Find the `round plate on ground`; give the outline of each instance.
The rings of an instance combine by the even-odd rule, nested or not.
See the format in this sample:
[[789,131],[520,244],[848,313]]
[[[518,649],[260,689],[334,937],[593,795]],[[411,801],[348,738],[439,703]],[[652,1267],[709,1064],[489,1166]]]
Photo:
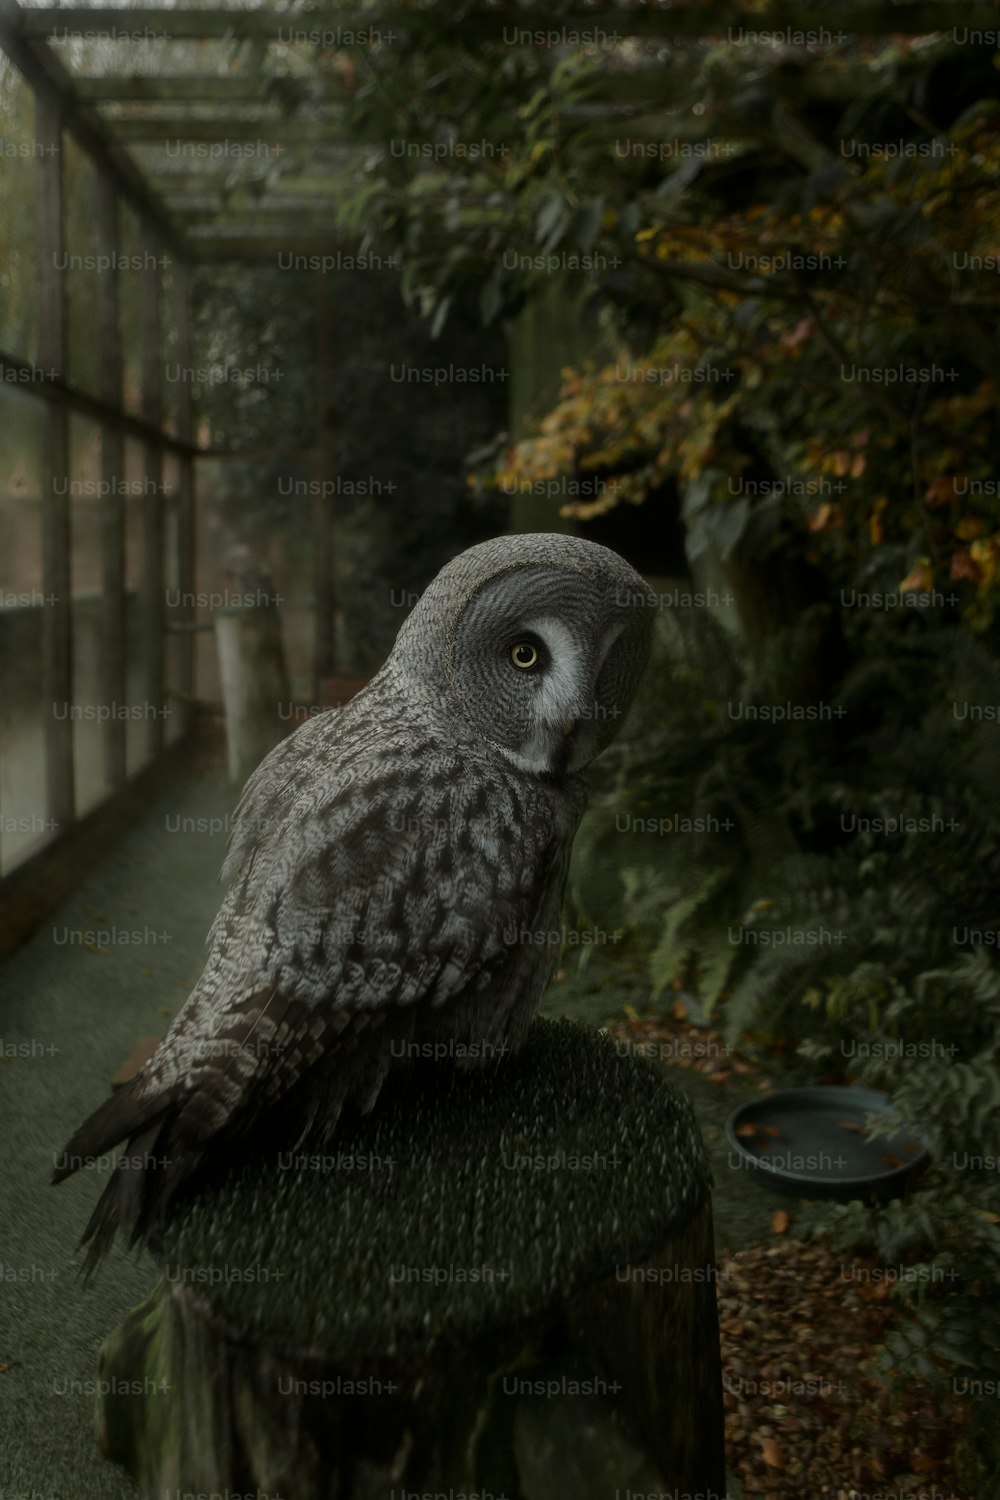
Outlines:
[[911,1128],[902,1127],[893,1134],[868,1139],[867,1120],[870,1115],[892,1116],[890,1100],[880,1092],[859,1087],[817,1086],[779,1091],[736,1109],[726,1122],[726,1133],[732,1149],[728,1160],[734,1169],[754,1170],[762,1186],[789,1197],[842,1199],[897,1196],[930,1161],[929,1151]]

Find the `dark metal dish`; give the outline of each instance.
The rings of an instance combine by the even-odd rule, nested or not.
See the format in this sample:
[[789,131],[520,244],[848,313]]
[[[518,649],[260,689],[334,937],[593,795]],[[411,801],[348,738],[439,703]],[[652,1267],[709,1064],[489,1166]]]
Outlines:
[[726,1122],[726,1134],[731,1146],[730,1167],[755,1171],[762,1185],[785,1196],[842,1199],[897,1196],[930,1163],[929,1151],[911,1127],[898,1127],[894,1133],[868,1139],[867,1121],[871,1115],[893,1116],[888,1096],[860,1087],[817,1086],[779,1091],[736,1109]]

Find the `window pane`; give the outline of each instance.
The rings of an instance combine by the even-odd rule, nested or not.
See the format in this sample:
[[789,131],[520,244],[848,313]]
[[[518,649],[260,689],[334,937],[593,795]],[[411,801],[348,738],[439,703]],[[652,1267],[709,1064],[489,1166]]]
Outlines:
[[[142,344],[141,321],[142,272],[123,271],[119,277],[120,320],[123,366],[123,397],[126,410],[140,415],[142,408],[141,373],[141,352]],[[121,253],[124,264],[140,264],[130,258],[141,256],[142,250],[139,218],[127,205],[123,205],[120,213]]]
[[98,244],[96,212],[97,192],[97,174],[91,160],[76,146],[69,133],[63,135],[65,218],[64,258],[68,313],[68,373],[70,383],[92,394],[98,394],[98,350],[97,327],[98,284],[97,267]]
[[100,425],[72,414],[70,418],[70,469],[71,567],[73,610],[73,695],[74,707],[73,740],[78,815],[83,815],[106,796],[109,789],[105,775],[104,716],[116,708],[105,703],[101,674],[102,590],[102,458]]
[[170,252],[161,252],[163,256],[163,268],[161,276],[161,349],[163,416],[164,429],[175,435],[179,434],[179,412],[184,393],[183,382],[177,378],[181,364],[181,331],[173,312],[173,302],[175,287],[175,264]]
[[125,526],[127,621],[126,672],[130,715],[127,722],[126,762],[127,772],[130,776],[150,762],[151,720],[162,706],[150,702],[150,688],[144,634],[144,521],[147,507],[157,502],[157,480],[152,475],[150,455],[145,443],[129,438],[125,440]]
[[31,91],[5,55],[0,50],[0,224],[4,226],[2,260],[0,264],[0,349],[31,364],[37,361],[38,309],[35,244],[37,172],[37,147],[34,135],[34,100]]
[[5,873],[51,838],[55,832],[48,820],[45,737],[48,707],[43,700],[42,669],[43,619],[47,605],[43,591],[41,501],[41,470],[47,427],[46,403],[0,384],[0,873]]
[[164,574],[166,639],[165,644],[165,686],[168,714],[165,723],[165,742],[171,744],[182,735],[189,708],[177,695],[184,691],[184,666],[191,639],[190,634],[170,629],[183,615],[182,611],[170,608],[170,601],[175,598],[180,587],[180,542],[181,536],[178,489],[179,485],[180,463],[175,455],[169,453],[164,456],[163,480],[165,497],[164,534]]

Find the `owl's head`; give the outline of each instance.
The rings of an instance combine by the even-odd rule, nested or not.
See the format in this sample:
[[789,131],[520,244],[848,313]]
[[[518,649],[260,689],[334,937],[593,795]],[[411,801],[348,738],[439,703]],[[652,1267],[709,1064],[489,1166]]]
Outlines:
[[657,599],[645,581],[613,550],[575,537],[556,534],[522,534],[497,538],[467,550],[447,564],[429,586],[402,627],[390,660],[395,668],[443,698],[449,711],[524,771],[544,775],[560,775],[582,769],[609,743],[621,726],[646,662]]

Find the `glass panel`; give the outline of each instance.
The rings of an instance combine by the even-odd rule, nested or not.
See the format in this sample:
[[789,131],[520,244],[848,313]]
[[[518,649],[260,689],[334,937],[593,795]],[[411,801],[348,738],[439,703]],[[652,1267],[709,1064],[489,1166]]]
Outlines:
[[173,314],[174,278],[174,261],[169,252],[164,252],[161,279],[161,343],[163,422],[164,429],[176,436],[179,432],[179,412],[183,386],[178,377],[180,362],[180,331]]
[[[141,371],[142,330],[141,325],[141,300],[143,279],[141,272],[123,272],[119,277],[120,319],[123,368],[123,399],[126,410],[140,415],[142,406]],[[139,217],[126,205],[121,205],[120,226],[122,263],[126,265],[139,265],[141,261],[131,259],[142,255],[141,231]]]
[[165,499],[164,528],[164,587],[166,594],[165,686],[168,715],[165,722],[165,740],[168,745],[181,737],[189,708],[177,695],[184,691],[184,663],[190,637],[188,633],[170,630],[170,624],[176,621],[181,612],[170,607],[170,601],[175,598],[180,587],[180,520],[178,498],[180,463],[174,454],[166,454],[164,458],[163,478]]
[[102,594],[102,516],[103,502],[101,428],[97,423],[76,415],[70,415],[70,475],[71,561],[73,636],[73,745],[78,816],[87,812],[108,794],[104,752],[106,715],[120,709],[105,702],[101,674]]
[[143,520],[145,507],[149,500],[149,479],[147,473],[145,444],[130,438],[125,440],[126,516],[125,547],[125,569],[127,604],[126,680],[128,700],[132,716],[127,720],[126,739],[126,772],[131,775],[149,762],[148,688],[144,655],[142,609],[144,574]]
[[0,384],[0,873],[5,873],[53,837],[56,831],[48,818],[45,738],[48,708],[43,699],[42,668],[43,619],[47,604],[43,590],[41,500],[42,464],[47,432],[47,412],[44,402]]
[[[218,479],[222,464],[216,461],[196,461],[194,466],[195,510],[195,606],[192,619],[199,624],[211,624],[212,612],[208,601],[213,593],[219,594],[225,585],[220,556],[226,545],[220,535],[222,520],[219,508]],[[202,630],[195,633],[195,694],[198,699],[221,706],[222,693],[218,670],[214,633],[210,630]]]
[[4,227],[2,260],[0,264],[0,349],[31,364],[37,360],[38,306],[35,245],[37,170],[37,144],[34,137],[34,101],[32,91],[0,50],[0,222]]
[[91,161],[76,145],[67,131],[64,135],[64,165],[65,229],[64,262],[68,312],[68,373],[70,383],[95,395],[98,390],[97,294],[98,288],[97,262],[98,246],[96,211],[97,199],[97,174]]

